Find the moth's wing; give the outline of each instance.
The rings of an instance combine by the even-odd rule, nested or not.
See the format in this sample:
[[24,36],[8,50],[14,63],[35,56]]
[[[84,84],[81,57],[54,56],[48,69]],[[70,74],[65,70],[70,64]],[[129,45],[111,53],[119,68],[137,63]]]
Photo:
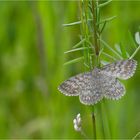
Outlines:
[[107,75],[116,77],[122,79],[127,79],[133,76],[135,72],[137,65],[137,61],[136,61],[132,59],[127,59],[129,60],[124,60],[118,61],[114,63],[106,65],[101,69],[104,73],[105,74]]
[[60,92],[66,95],[67,96],[77,96],[79,95],[81,91],[80,89],[83,88],[83,90],[90,81],[92,75],[91,72],[85,72],[87,73],[82,73],[70,78],[62,83],[58,88]]
[[125,94],[125,86],[124,88],[123,84],[120,83],[118,79],[115,78],[110,76],[105,76],[104,74],[102,82],[102,92],[104,93],[104,97],[108,99],[118,100],[119,99]]
[[100,88],[95,86],[94,87],[90,86],[87,87],[81,91],[81,94],[79,96],[80,102],[86,105],[93,105],[100,101],[103,97],[103,96],[102,92]]
[[85,88],[81,89],[81,92],[79,96],[80,102],[86,105],[91,105],[95,104],[100,101],[103,97],[103,94],[100,86],[101,86],[100,82],[101,78],[100,80],[100,74],[98,73],[95,74],[97,75],[93,75],[92,78]]

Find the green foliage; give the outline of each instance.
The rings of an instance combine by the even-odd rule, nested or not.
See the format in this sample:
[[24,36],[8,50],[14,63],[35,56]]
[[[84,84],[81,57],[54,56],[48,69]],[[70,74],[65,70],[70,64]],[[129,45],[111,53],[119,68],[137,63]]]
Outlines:
[[[139,47],[137,47],[135,46],[137,45],[131,46],[136,48],[132,55],[130,57],[129,53],[125,47],[126,46],[120,45],[116,45],[116,49],[109,45],[102,39],[101,35],[107,23],[113,20],[117,16],[111,16],[113,17],[106,18],[103,20],[101,20],[100,12],[100,8],[101,8],[107,5],[111,2],[111,0],[104,3],[98,4],[98,1],[95,2],[96,6],[95,9],[93,9],[91,1],[82,1],[80,2],[81,6],[81,19],[80,21],[72,22],[74,23],[63,24],[64,27],[77,25],[78,24],[82,24],[81,27],[81,37],[83,39],[71,48],[75,48],[74,49],[64,52],[67,53],[73,52],[81,50],[85,51],[83,56],[67,62],[64,64],[71,64],[76,63],[81,61],[78,60],[83,60],[84,57],[85,61],[84,64],[86,63],[88,68],[89,68],[93,67],[90,65],[93,64],[92,60],[93,53],[94,51],[96,57],[96,47],[99,47],[96,43],[92,41],[92,38],[96,38],[94,34],[93,36],[94,28],[93,26],[94,22],[94,18],[92,12],[95,12],[97,21],[96,22],[96,29],[98,33],[97,34],[97,39],[101,44],[101,48],[99,54],[100,54],[99,57],[103,54],[105,56],[114,60],[121,59],[125,59],[129,58],[132,59],[136,54],[139,50]],[[139,34],[138,31],[135,35],[135,39],[138,44],[140,44]],[[108,53],[104,52],[104,47],[113,52],[112,53],[116,56],[113,56]],[[134,42],[134,41],[131,35],[129,33],[132,42]],[[90,47],[92,49],[93,47],[93,50],[89,51]],[[100,26],[103,24],[102,29]],[[103,61],[105,60],[101,60],[101,64]]]
[[[89,66],[93,65],[95,56],[93,53],[93,33],[92,16],[87,14],[87,20],[82,22],[83,18],[74,23],[75,25],[63,27],[62,24],[77,20],[80,15],[78,11],[79,5],[77,1],[39,1],[34,2],[22,1],[1,1],[0,4],[0,73],[1,76],[0,81],[0,138],[12,139],[29,138],[27,139],[44,138],[56,138],[65,139],[70,138],[79,139],[83,137],[73,130],[72,121],[78,112],[80,112],[83,119],[83,124],[88,137],[93,138],[92,131],[91,119],[90,115],[91,111],[90,107],[86,107],[80,104],[77,98],[68,98],[64,96],[57,91],[57,88],[60,83],[71,75],[73,75],[82,71],[89,70]],[[108,5],[104,6],[98,5],[101,7],[100,16],[104,18],[116,15],[117,19],[102,22],[102,19],[97,26],[100,26],[101,39],[105,42],[122,57],[126,57],[125,48],[132,58],[135,51],[135,49],[137,54],[135,57],[136,60],[140,60],[138,51],[139,45],[134,38],[134,34],[139,31],[139,11],[140,1],[113,1]],[[116,102],[112,101],[104,101],[107,105],[102,115],[103,116],[108,119],[112,138],[119,138],[123,139],[128,138],[133,138],[140,130],[139,121],[140,123],[140,113],[139,108],[140,104],[139,99],[139,69],[135,76],[126,83],[127,92],[125,97]],[[100,56],[101,60],[108,62],[114,61],[119,58],[118,56],[102,43],[101,42]],[[84,48],[87,47],[87,49],[80,50],[63,55],[67,50]],[[74,59],[80,63],[73,62],[64,67],[63,64]],[[86,28],[86,33],[79,29],[79,25]],[[113,46],[117,43],[120,47],[120,52]],[[89,64],[92,57],[93,64]],[[100,131],[98,137],[102,137]],[[108,134],[108,129],[106,128],[106,134]],[[128,29],[131,33],[131,37],[128,31]],[[80,38],[77,37],[80,33]],[[100,117],[98,119],[100,122]]]

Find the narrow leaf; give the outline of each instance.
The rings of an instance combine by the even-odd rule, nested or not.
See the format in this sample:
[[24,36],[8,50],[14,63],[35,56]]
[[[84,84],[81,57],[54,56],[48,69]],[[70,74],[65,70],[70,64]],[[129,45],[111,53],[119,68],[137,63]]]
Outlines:
[[101,64],[104,65],[110,64],[109,63],[109,62],[104,60],[101,60]]
[[132,59],[137,53],[140,49],[140,44],[131,56],[130,59]]
[[140,135],[140,132],[139,132],[131,139],[134,140],[139,139]]
[[[65,27],[70,26],[77,25],[82,23],[81,19],[80,21],[78,21],[70,23],[63,24],[61,25]],[[94,20],[93,19],[89,19],[86,21],[90,22]]]
[[115,46],[115,48],[120,55],[121,53],[120,45],[118,44],[113,45]]
[[101,29],[100,34],[102,33],[105,27],[107,22],[105,21]]
[[118,16],[114,16],[107,18],[103,20],[96,24],[96,25],[103,24],[105,22],[109,22],[116,18]]
[[93,47],[93,45],[90,41],[86,40],[86,42],[91,46],[89,47]]
[[83,55],[82,57],[77,58],[69,61],[65,63],[64,64],[64,65],[68,65],[71,64],[76,63],[84,59]]
[[135,35],[135,39],[138,45],[139,44],[140,46],[140,36],[139,32],[136,32]]
[[107,57],[112,59],[116,61],[117,59],[114,57],[104,52],[101,53],[106,56],[107,56]]
[[61,24],[65,27],[68,26],[78,25],[76,24],[81,24],[81,21],[78,21],[74,22],[65,24]]
[[91,68],[90,67],[85,61],[84,64],[87,68]]
[[121,60],[122,58],[122,56],[116,51],[109,46],[106,42],[101,39],[100,38],[101,43],[105,46],[111,51],[115,54],[117,55],[115,56],[118,56]]
[[77,51],[89,49],[90,48],[85,47],[81,47],[79,48],[74,49],[64,52],[64,54],[65,54]]
[[83,39],[71,48],[76,48],[80,46],[81,44],[82,46],[82,44],[86,39],[85,38]]
[[100,3],[98,7],[101,8],[109,4],[112,0],[108,0],[107,2],[101,4]]
[[102,48],[99,52],[99,57],[103,52],[104,48]]

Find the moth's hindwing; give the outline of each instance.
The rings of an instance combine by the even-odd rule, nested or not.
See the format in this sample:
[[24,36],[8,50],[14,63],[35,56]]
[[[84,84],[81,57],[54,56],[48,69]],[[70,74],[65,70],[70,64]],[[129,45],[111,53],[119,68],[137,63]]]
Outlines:
[[104,95],[105,98],[110,99],[117,100],[121,98],[125,93],[125,86],[124,88],[123,84],[120,83],[119,80],[113,77],[109,76],[103,75],[102,82],[101,80],[102,87],[102,91]]
[[93,71],[92,80],[91,78],[90,83],[87,84],[86,87],[81,90],[81,92],[79,96],[80,102],[87,105],[91,105],[95,104],[100,101],[103,97],[103,95],[101,87],[102,85],[100,84],[102,79],[102,75],[100,73],[100,69],[95,68]]

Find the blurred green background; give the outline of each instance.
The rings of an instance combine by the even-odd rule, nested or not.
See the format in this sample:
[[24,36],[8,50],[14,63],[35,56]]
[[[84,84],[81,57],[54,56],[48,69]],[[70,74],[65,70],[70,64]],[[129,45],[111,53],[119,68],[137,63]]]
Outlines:
[[[73,120],[78,113],[81,113],[83,124],[87,134],[92,138],[91,111],[92,107],[82,105],[79,101],[78,97],[66,97],[57,90],[58,85],[64,80],[71,76],[86,70],[84,69],[83,62],[67,66],[63,66],[64,62],[76,57],[77,53],[65,55],[64,52],[68,50],[79,41],[80,27],[76,25],[72,27],[63,27],[62,24],[79,20],[79,6],[77,1],[43,1],[29,2],[25,1],[21,2],[15,1],[1,1],[0,6],[0,78],[0,138],[83,138],[80,134],[74,131],[73,126]],[[139,85],[140,73],[138,68],[134,77],[124,82],[127,90],[126,94],[120,101],[106,101],[108,108],[110,126],[112,134],[112,138],[133,138],[140,129],[140,87]],[[102,17],[108,17],[113,15],[117,15],[117,18],[109,23],[104,32],[103,37],[112,47],[116,43],[121,43],[125,46],[131,47],[133,44],[129,36],[129,30],[134,37],[134,33],[138,30],[140,23],[140,1],[114,1],[109,5],[103,8],[102,9]],[[134,59],[140,61],[139,52]]]

